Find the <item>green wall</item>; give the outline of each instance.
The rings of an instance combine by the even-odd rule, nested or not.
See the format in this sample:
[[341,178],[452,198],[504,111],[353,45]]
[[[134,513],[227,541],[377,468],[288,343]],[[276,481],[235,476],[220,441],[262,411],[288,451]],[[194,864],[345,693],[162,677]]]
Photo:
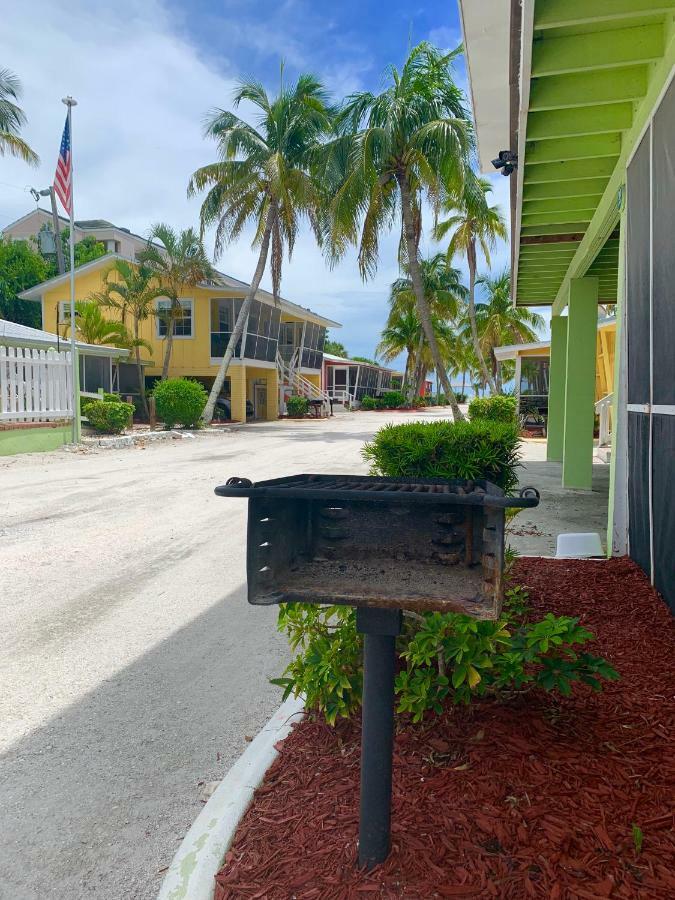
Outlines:
[[60,447],[72,441],[72,424],[68,422],[53,427],[49,426],[33,428],[0,430],[0,456],[8,456],[21,453],[51,451]]

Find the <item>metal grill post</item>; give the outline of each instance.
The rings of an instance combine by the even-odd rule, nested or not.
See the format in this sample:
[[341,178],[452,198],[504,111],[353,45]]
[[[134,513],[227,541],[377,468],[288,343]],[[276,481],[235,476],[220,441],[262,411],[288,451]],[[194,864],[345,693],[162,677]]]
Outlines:
[[359,847],[359,865],[370,869],[387,858],[390,850],[390,834],[394,713],[395,641],[401,630],[402,610],[357,607],[357,630],[364,634],[364,673],[362,721],[361,782]]

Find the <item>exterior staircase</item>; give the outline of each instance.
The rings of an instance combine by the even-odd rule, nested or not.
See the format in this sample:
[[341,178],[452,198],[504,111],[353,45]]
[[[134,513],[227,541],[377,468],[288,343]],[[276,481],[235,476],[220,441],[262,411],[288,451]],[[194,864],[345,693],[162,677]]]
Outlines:
[[311,401],[321,401],[321,407],[323,414],[327,416],[331,416],[331,405],[328,393],[324,391],[300,373],[299,356],[299,351],[296,349],[288,364],[277,351],[276,362],[277,366],[280,392],[280,410],[285,409],[284,388],[290,388],[293,394],[305,397]]

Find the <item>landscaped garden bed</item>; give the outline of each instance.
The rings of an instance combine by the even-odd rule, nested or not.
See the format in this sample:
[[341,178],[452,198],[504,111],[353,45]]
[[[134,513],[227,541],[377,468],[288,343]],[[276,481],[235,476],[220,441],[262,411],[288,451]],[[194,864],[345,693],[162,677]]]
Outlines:
[[215,898],[299,898],[407,897],[424,899],[449,897],[544,898],[663,898],[675,896],[672,730],[675,719],[675,638],[671,616],[639,568],[626,559],[582,561],[520,559],[511,577],[529,593],[530,615],[576,616],[597,638],[588,648],[604,657],[620,672],[620,680],[603,682],[603,693],[578,684],[567,697],[536,690],[475,699],[470,706],[449,706],[441,716],[428,714],[416,725],[407,714],[398,715],[394,762],[392,853],[386,862],[369,874],[357,870],[360,728],[358,715],[338,720],[334,728],[310,714],[287,738],[239,828],[217,880]]

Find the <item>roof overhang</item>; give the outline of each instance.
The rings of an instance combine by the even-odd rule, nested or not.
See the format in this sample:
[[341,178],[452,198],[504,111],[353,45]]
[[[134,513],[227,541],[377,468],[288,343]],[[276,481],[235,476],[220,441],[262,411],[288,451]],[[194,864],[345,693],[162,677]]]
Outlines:
[[538,351],[542,351],[542,353],[547,355],[550,351],[550,341],[544,341],[540,342],[536,342],[502,346],[494,348],[494,354],[496,359],[500,361],[511,360],[524,353],[532,353]]
[[510,147],[510,48],[511,0],[459,0],[465,54],[481,172],[494,173],[491,161],[500,150],[515,149]]
[[626,165],[675,66],[675,0],[459,0],[481,168],[490,172],[490,158],[501,148],[518,152],[518,166],[511,178],[512,268],[513,298],[518,305],[552,305],[554,314],[560,314],[566,306],[571,279],[588,275],[599,278],[599,303],[612,304],[617,300],[619,240],[618,225],[622,210]]

